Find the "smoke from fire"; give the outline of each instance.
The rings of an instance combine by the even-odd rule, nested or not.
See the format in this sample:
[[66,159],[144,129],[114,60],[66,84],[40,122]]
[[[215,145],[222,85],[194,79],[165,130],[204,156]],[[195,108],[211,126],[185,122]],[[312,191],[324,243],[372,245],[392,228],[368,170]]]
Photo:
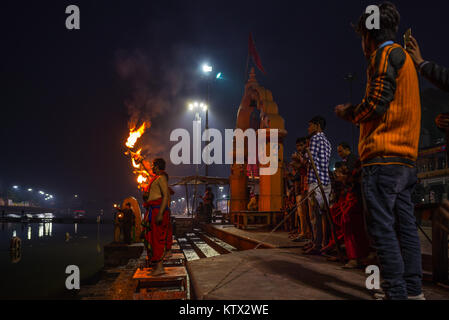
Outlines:
[[124,102],[129,115],[128,125],[130,130],[139,126],[144,122],[151,125],[139,142],[139,146],[143,148],[142,154],[147,157],[167,157],[169,153],[169,139],[170,133],[175,127],[173,119],[185,110],[185,101],[186,93],[194,91],[198,85],[193,74],[194,70],[186,68],[186,64],[192,66],[195,62],[192,52],[189,48],[178,46],[176,50],[172,50],[172,54],[161,56],[157,54],[153,54],[137,49],[130,51],[120,50],[116,55],[116,71],[126,89],[126,98]]

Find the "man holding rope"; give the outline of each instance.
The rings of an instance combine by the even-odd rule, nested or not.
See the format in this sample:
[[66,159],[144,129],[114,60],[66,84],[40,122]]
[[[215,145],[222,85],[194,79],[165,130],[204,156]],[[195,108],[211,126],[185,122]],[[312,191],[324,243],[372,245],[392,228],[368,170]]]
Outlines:
[[[328,201],[331,191],[331,186],[328,167],[331,153],[331,145],[323,131],[326,125],[325,119],[319,115],[309,121],[308,132],[310,136],[310,153],[316,166],[317,172],[323,186],[325,196]],[[323,210],[326,210],[322,193],[315,191],[315,195],[309,198],[309,210],[313,231],[313,240],[304,253],[312,255],[321,255],[321,249],[323,245],[323,236],[325,239],[324,243],[328,243],[330,233]],[[308,175],[308,186],[310,192],[316,189],[319,183],[314,171],[309,168]]]

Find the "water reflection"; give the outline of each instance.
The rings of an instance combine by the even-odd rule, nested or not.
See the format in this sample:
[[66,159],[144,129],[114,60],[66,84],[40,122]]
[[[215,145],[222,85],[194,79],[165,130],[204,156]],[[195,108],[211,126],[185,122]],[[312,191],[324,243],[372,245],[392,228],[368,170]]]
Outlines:
[[44,225],[43,223],[39,223],[38,230],[38,236],[39,238],[43,237],[44,233]]
[[[80,226],[72,224],[62,224],[46,220],[41,223],[14,223],[8,222],[0,223],[0,300],[5,299],[36,298],[41,299],[58,298],[67,293],[65,286],[66,275],[64,271],[67,265],[72,264],[78,265],[83,272],[82,278],[88,279],[98,272],[104,264],[103,255],[103,246],[113,240],[113,224],[84,224]],[[21,250],[11,250],[11,240],[13,236],[21,238]],[[64,237],[67,232],[70,239],[66,244]],[[77,235],[73,236],[74,227]]]
[[52,236],[52,223],[50,222],[48,222],[44,224],[45,234],[47,236]]
[[78,225],[76,222],[74,225],[74,231],[76,235],[77,233]]

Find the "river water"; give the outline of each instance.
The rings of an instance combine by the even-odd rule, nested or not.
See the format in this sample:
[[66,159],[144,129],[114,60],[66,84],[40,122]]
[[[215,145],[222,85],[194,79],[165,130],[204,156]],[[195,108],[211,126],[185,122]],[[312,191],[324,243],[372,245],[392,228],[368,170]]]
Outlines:
[[[77,299],[76,290],[68,290],[65,286],[66,279],[69,275],[65,273],[66,267],[70,265],[77,265],[80,271],[81,285],[91,282],[103,266],[103,246],[113,240],[113,224],[58,224],[50,222],[45,223],[0,223],[0,299]],[[10,240],[14,235],[22,239],[22,251],[14,257],[9,250]]]

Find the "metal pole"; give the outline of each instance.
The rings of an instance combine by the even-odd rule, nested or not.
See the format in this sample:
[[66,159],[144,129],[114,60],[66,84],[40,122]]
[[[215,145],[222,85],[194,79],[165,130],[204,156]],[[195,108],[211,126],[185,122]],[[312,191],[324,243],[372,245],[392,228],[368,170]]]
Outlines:
[[[206,116],[205,129],[207,130],[209,129],[208,120],[209,101],[210,82],[210,80],[208,77],[207,84],[207,103]],[[206,135],[207,151],[209,151],[209,135],[206,130]],[[208,165],[206,162],[205,171],[205,175],[207,178],[208,174]],[[207,161],[208,159],[208,152],[207,154]]]
[[[347,81],[349,81],[349,101],[352,105],[352,86],[354,79],[355,81],[355,75],[352,73],[350,73],[346,75],[344,79]],[[352,126],[352,147],[354,152],[356,151],[355,136],[355,128],[356,127]]]
[[323,186],[316,167],[312,156],[309,148],[307,146],[306,149],[309,159],[318,183],[319,188],[322,195],[325,206],[326,211],[326,215],[331,231],[333,238],[334,238],[340,262],[344,263],[344,259],[343,254],[340,247],[338,243],[338,239],[335,232],[335,227],[332,220],[330,212],[330,210],[327,198],[325,194]]

